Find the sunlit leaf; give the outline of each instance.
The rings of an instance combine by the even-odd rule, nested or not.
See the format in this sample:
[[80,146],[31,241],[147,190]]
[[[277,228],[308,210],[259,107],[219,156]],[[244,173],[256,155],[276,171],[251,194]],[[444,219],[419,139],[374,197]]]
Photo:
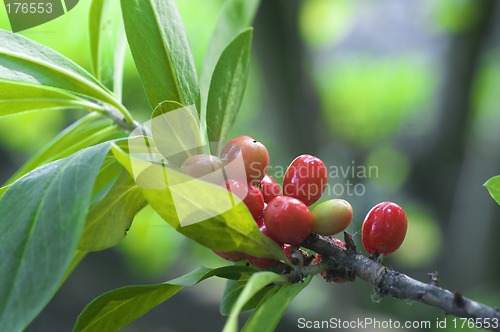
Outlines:
[[0,79],[18,81],[26,83],[39,84],[62,89],[88,96],[103,101],[112,105],[126,117],[130,116],[123,106],[115,100],[108,90],[95,78],[82,68],[72,61],[51,49],[18,34],[3,30],[0,30]]
[[235,120],[242,102],[247,81],[252,37],[253,29],[247,29],[236,37],[223,52],[215,68],[211,82],[207,105],[207,115],[206,117],[209,142],[219,142],[219,146],[226,140],[229,132]]
[[59,109],[73,109],[77,108],[84,109],[90,109],[103,111],[104,109],[99,105],[81,98],[76,95],[63,90],[37,84],[29,84],[17,81],[6,81],[0,79],[0,117],[28,111],[50,110]]
[[121,4],[127,37],[134,60],[150,103],[153,109],[164,100],[176,101],[185,106],[195,105],[199,111],[199,89],[195,66],[182,21],[173,0],[121,0]]
[[125,287],[108,292],[95,299],[88,305],[85,308],[79,316],[74,327],[73,331],[115,331],[135,320],[166,300],[174,295],[184,287],[188,286],[192,286],[212,276],[218,276],[224,278],[234,278],[238,279],[242,273],[248,273],[253,271],[252,268],[244,266],[229,266],[216,269],[200,268],[182,277],[174,279],[164,283],[151,285],[131,286]]
[[484,185],[488,190],[490,194],[497,203],[500,204],[500,175],[499,175],[489,179]]
[[[220,186],[185,175],[174,169],[154,161],[163,158],[155,148],[152,142],[141,137],[128,141],[136,149],[136,153],[123,146],[123,142],[113,145],[112,150],[116,158],[134,178],[138,186],[142,188],[144,196],[153,209],[167,222],[179,232],[209,248],[224,251],[241,251],[255,256],[272,258],[288,262],[282,250],[273,240],[262,234],[247,208],[239,199]],[[140,147],[141,139],[143,147]]]
[[115,125],[108,119],[96,113],[91,113],[77,121],[63,131],[48,143],[25,163],[6,183],[12,183],[20,177],[30,171],[46,163],[66,157],[80,150],[103,142],[115,138],[123,136],[121,129]]
[[224,4],[219,17],[205,54],[203,61],[202,71],[200,81],[200,87],[202,98],[202,104],[204,108],[208,97],[210,83],[215,68],[223,51],[235,37],[251,24],[261,0],[227,0]]
[[29,173],[11,185],[0,200],[0,252],[5,253],[0,262],[0,331],[18,331],[23,329],[39,312],[47,303],[60,285],[71,262],[82,232],[93,186],[96,175],[109,149],[109,144],[102,144],[81,151],[64,159],[43,166]]

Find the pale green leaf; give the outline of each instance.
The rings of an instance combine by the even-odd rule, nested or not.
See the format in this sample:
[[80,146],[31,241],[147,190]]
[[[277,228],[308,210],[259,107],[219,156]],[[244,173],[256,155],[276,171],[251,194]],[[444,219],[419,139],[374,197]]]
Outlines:
[[123,115],[128,122],[132,122],[132,118],[128,112],[97,79],[75,63],[53,50],[18,34],[3,30],[0,30],[0,79],[48,86],[66,90],[100,100],[113,106]]
[[74,123],[60,133],[33,156],[5,183],[10,184],[28,172],[42,165],[68,156],[80,150],[115,138],[122,137],[124,134],[119,127],[115,125],[108,119],[96,113],[90,113]]
[[79,97],[76,95],[63,90],[37,84],[30,84],[17,81],[6,81],[0,79],[0,117],[30,111],[64,109],[73,109],[77,108],[104,111],[102,106]]
[[71,262],[81,236],[89,204],[95,177],[109,149],[109,144],[102,144],[81,151],[64,159],[43,166],[27,174],[11,185],[0,200],[0,252],[6,253],[0,261],[0,331],[18,331],[24,329],[48,302],[60,285]]
[[[223,52],[215,68],[211,82],[210,87],[207,105],[207,116],[206,116],[208,136],[210,142],[218,142],[220,148],[224,143],[235,120],[242,102],[248,77],[250,54],[253,29],[247,29],[236,37]],[[221,153],[218,148],[217,154]]]
[[500,204],[500,174],[489,179],[484,185],[488,190],[493,199],[499,204]]
[[205,109],[208,96],[211,79],[215,68],[223,51],[234,38],[244,29],[251,25],[261,0],[227,0],[225,2],[205,54],[203,61],[202,71],[200,81],[200,87],[202,98],[202,103]]
[[153,109],[161,102],[167,100],[175,101],[187,106],[195,105],[199,111],[199,87],[194,62],[182,21],[176,7],[174,0],[121,0],[121,4],[126,34],[134,60],[150,103]]

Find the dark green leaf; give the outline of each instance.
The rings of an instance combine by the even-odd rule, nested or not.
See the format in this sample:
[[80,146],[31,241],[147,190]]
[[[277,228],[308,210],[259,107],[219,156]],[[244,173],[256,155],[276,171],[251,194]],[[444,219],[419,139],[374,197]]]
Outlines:
[[116,245],[124,238],[137,212],[147,204],[139,187],[134,182],[126,171],[122,169],[121,173],[113,186],[108,192],[96,205],[92,207],[88,215],[81,241],[79,245],[79,250],[90,251],[95,251],[102,250]]
[[291,284],[287,284],[280,286],[276,293],[266,297],[263,301],[252,314],[243,327],[242,331],[249,331],[270,332],[274,331],[289,304],[300,292],[303,289],[307,286],[312,278],[311,274],[302,282]]
[[64,90],[49,87],[38,84],[29,84],[17,81],[8,81],[0,80],[0,117],[28,111],[68,109],[73,109],[77,108],[84,109],[90,109],[104,111],[102,106],[86,100]]
[[[242,102],[247,81],[249,66],[250,54],[253,29],[247,29],[236,37],[223,52],[215,68],[211,82],[210,87],[207,105],[207,116],[206,116],[209,142],[219,142],[219,146],[224,143],[233,124]],[[221,152],[218,150],[217,155]]]
[[4,30],[0,30],[0,79],[18,81],[26,83],[39,84],[62,89],[85,95],[105,102],[114,106],[128,119],[129,115],[125,108],[118,102],[113,97],[107,89],[97,80],[85,70],[67,58],[47,47],[30,40],[18,34],[12,33]]
[[175,294],[184,287],[194,285],[212,276],[239,278],[241,274],[251,273],[254,269],[244,266],[229,266],[216,269],[201,268],[182,277],[174,279],[165,283],[150,285],[134,286],[130,286],[114,290],[102,295],[94,300],[82,311],[77,320],[73,331],[115,331],[135,320],[143,315]]
[[286,282],[286,277],[275,273],[265,271],[267,272],[262,272],[254,273],[250,278],[246,284],[238,299],[233,306],[227,321],[224,327],[223,332],[238,332],[238,316],[245,304],[264,288],[269,285],[274,283],[281,284]]
[[103,142],[118,137],[123,136],[123,132],[108,119],[96,113],[90,113],[67,128],[48,143],[35,155],[20,168],[6,183],[11,183],[28,172],[42,165],[52,161],[66,157],[80,150]]
[[122,9],[127,37],[134,60],[150,103],[153,109],[164,100],[176,101],[185,106],[196,105],[199,113],[199,88],[194,63],[191,52],[182,22],[177,10],[174,0],[121,0]]
[[[233,307],[240,295],[246,285],[248,278],[241,280],[229,280],[227,281],[223,296],[221,301],[220,310],[221,314],[226,316],[229,315]],[[242,312],[255,309],[265,297],[275,293],[279,288],[281,286],[274,286],[268,285],[257,293],[245,304],[241,310]]]
[[252,22],[259,6],[260,0],[227,0],[225,2],[214,31],[211,38],[204,57],[200,82],[200,88],[202,96],[202,104],[205,108],[208,96],[210,83],[212,78],[213,72],[223,51],[228,45],[241,31],[249,26]]
[[497,175],[497,176],[490,178],[484,185],[488,190],[493,199],[499,204],[500,204],[500,175]]
[[0,331],[18,331],[23,329],[47,303],[61,283],[67,269],[71,262],[81,236],[95,178],[109,149],[109,144],[102,144],[81,151],[64,159],[43,166],[29,173],[11,185],[0,200],[0,252],[5,253],[0,261]]

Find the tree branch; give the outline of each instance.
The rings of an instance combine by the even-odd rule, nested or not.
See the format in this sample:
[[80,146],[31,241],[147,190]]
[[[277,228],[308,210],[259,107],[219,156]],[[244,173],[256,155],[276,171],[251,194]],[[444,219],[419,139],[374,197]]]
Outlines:
[[[500,322],[500,313],[499,309],[490,307],[462,296],[460,293],[447,290],[432,283],[431,284],[418,281],[404,274],[389,268],[367,257],[357,253],[355,247],[349,246],[347,250],[344,249],[332,242],[326,237],[315,234],[311,234],[301,245],[318,253],[324,257],[331,257],[339,264],[351,270],[360,278],[371,284],[378,290],[381,295],[390,295],[395,298],[413,300],[442,309],[447,314],[468,318],[497,318]],[[492,329],[500,332],[500,328]],[[345,235],[350,238],[349,234]]]

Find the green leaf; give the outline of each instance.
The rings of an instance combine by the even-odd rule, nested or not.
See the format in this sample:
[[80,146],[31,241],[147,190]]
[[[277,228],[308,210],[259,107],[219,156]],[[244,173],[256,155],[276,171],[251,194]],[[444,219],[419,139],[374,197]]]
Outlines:
[[125,29],[132,54],[148,98],[153,109],[162,101],[171,100],[187,106],[196,105],[199,113],[199,90],[195,67],[193,59],[185,31],[174,0],[121,0]]
[[0,79],[0,117],[28,111],[67,109],[73,109],[77,108],[104,111],[103,107],[97,104],[86,100],[64,90],[49,87],[38,84],[30,84],[17,81],[5,81]]
[[[247,29],[236,37],[223,52],[215,68],[211,82],[207,105],[207,117],[208,137],[210,142],[218,142],[220,146],[227,138],[229,132],[235,120],[243,99],[248,76],[250,55],[253,29]],[[217,156],[220,152],[221,151],[217,151]]]
[[88,208],[95,177],[109,149],[109,144],[102,144],[81,151],[67,158],[48,164],[33,171],[13,183],[0,200],[0,252],[5,253],[0,261],[0,331],[18,331],[23,329],[39,312],[47,303],[59,286],[71,262],[81,236]]
[[500,205],[500,174],[489,179],[484,185],[488,190],[493,199]]
[[117,180],[109,191],[96,205],[92,207],[88,215],[83,234],[79,246],[79,250],[90,251],[94,251],[103,250],[115,246],[125,237],[128,230],[136,213],[146,205],[146,202],[139,187],[136,186],[134,181],[126,171],[122,170]]
[[228,45],[240,32],[251,24],[254,18],[261,0],[227,0],[225,2],[214,31],[211,38],[204,57],[200,82],[200,87],[202,98],[202,104],[204,108],[208,97],[210,83],[216,66],[223,51]]
[[36,154],[21,167],[6,183],[8,184],[13,182],[28,172],[42,165],[68,156],[80,150],[106,141],[115,138],[123,136],[123,133],[119,127],[115,125],[108,119],[97,113],[90,113],[74,123],[60,133],[48,143]]
[[151,133],[155,146],[166,159],[170,165],[174,165],[180,167],[182,164],[190,155],[202,153],[202,148],[204,141],[196,111],[192,108],[184,106],[174,101],[163,101],[154,110],[152,114],[152,118],[150,123]]
[[[238,299],[245,286],[249,279],[247,278],[243,280],[229,280],[227,281],[223,296],[221,301],[220,310],[221,314],[227,316],[229,315],[234,305]],[[241,310],[241,312],[255,309],[265,297],[275,293],[279,288],[279,286],[274,286],[268,285],[257,293],[245,304]]]
[[91,54],[92,64],[94,74],[98,80],[102,78],[101,71],[101,33],[103,29],[104,22],[103,17],[103,12],[108,0],[92,0],[89,16],[89,31]]
[[212,276],[218,276],[224,278],[239,278],[241,274],[252,273],[254,269],[244,266],[229,266],[216,269],[200,268],[182,277],[174,279],[164,283],[151,285],[131,286],[120,288],[106,293],[95,299],[88,305],[85,308],[79,316],[74,327],[73,331],[115,331],[135,320],[166,300],[174,295],[184,287],[188,286],[192,286]]
[[252,314],[243,327],[242,331],[249,331],[270,332],[274,331],[289,304],[310,282],[312,278],[311,274],[302,282],[291,284],[287,284],[280,286],[276,293],[266,297],[265,299]]
[[247,282],[245,287],[241,293],[233,307],[224,327],[223,332],[238,332],[238,316],[246,303],[265,287],[273,283],[278,283],[280,284],[286,282],[286,277],[275,273],[265,271],[267,272],[262,272],[254,273]]
[[67,58],[47,47],[30,40],[18,34],[3,30],[0,30],[0,79],[18,81],[26,83],[39,84],[62,89],[85,95],[113,105],[130,122],[132,122],[132,118],[126,109],[118,102],[113,97],[110,93],[101,83],[85,70]]
[[272,258],[288,262],[281,248],[272,240],[261,233],[247,208],[240,199],[230,193],[222,187],[185,175],[174,169],[160,163],[163,157],[154,146],[151,141],[142,137],[137,137],[128,141],[130,151],[125,145],[125,141],[113,145],[112,150],[116,158],[133,177],[138,186],[142,188],[144,196],[153,209],[167,222],[179,232],[209,248],[224,251],[241,251],[259,257]]

